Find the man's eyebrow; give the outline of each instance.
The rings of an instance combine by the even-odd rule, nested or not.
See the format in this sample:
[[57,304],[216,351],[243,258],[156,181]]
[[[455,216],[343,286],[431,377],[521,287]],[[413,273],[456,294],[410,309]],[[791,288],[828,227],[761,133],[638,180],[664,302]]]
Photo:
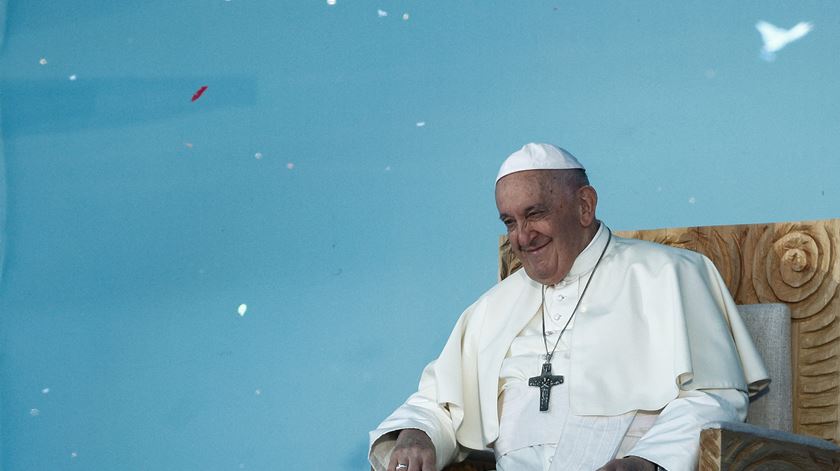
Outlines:
[[533,211],[538,210],[543,210],[547,209],[547,206],[543,204],[535,204],[524,209],[526,215]]
[[[535,210],[539,211],[546,210],[547,206],[543,204],[538,203],[527,207],[522,211],[526,214],[528,214]],[[499,218],[503,220],[506,218],[511,217],[509,214],[503,212],[499,214]]]

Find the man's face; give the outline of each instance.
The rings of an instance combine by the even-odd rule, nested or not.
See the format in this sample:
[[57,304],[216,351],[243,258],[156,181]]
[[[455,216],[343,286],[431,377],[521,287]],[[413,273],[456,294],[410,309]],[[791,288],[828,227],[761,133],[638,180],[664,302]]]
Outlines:
[[588,186],[575,191],[552,182],[548,171],[534,170],[513,173],[502,178],[496,185],[496,201],[501,220],[505,224],[514,254],[520,259],[527,274],[534,280],[547,285],[555,284],[565,278],[579,253],[586,247],[594,234],[593,226],[596,197],[593,189]]

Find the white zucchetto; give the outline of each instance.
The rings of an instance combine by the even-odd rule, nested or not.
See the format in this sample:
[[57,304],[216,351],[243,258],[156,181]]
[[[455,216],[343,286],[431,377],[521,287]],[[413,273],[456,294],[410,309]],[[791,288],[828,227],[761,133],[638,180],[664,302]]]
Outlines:
[[563,149],[550,144],[540,143],[528,143],[519,150],[510,155],[502,164],[496,179],[496,184],[503,177],[512,173],[529,170],[552,170],[575,169],[585,170],[578,160],[570,153]]

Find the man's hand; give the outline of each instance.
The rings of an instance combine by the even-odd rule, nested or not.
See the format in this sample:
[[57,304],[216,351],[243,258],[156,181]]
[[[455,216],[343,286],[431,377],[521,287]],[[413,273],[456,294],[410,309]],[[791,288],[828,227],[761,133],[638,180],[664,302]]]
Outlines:
[[629,456],[625,458],[612,460],[596,471],[656,471],[658,465],[639,457],[633,456]]
[[[402,429],[399,434],[386,471],[435,471],[436,455],[434,446],[428,435],[424,432],[418,429]],[[397,469],[398,465],[407,465],[407,467],[403,466]]]

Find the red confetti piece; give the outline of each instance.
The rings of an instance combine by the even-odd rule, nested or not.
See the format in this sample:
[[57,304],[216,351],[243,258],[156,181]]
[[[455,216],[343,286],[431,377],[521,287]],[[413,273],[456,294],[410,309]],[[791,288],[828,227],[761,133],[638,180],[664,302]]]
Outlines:
[[192,97],[193,102],[200,98],[205,91],[209,87],[205,85],[205,86],[200,87]]

